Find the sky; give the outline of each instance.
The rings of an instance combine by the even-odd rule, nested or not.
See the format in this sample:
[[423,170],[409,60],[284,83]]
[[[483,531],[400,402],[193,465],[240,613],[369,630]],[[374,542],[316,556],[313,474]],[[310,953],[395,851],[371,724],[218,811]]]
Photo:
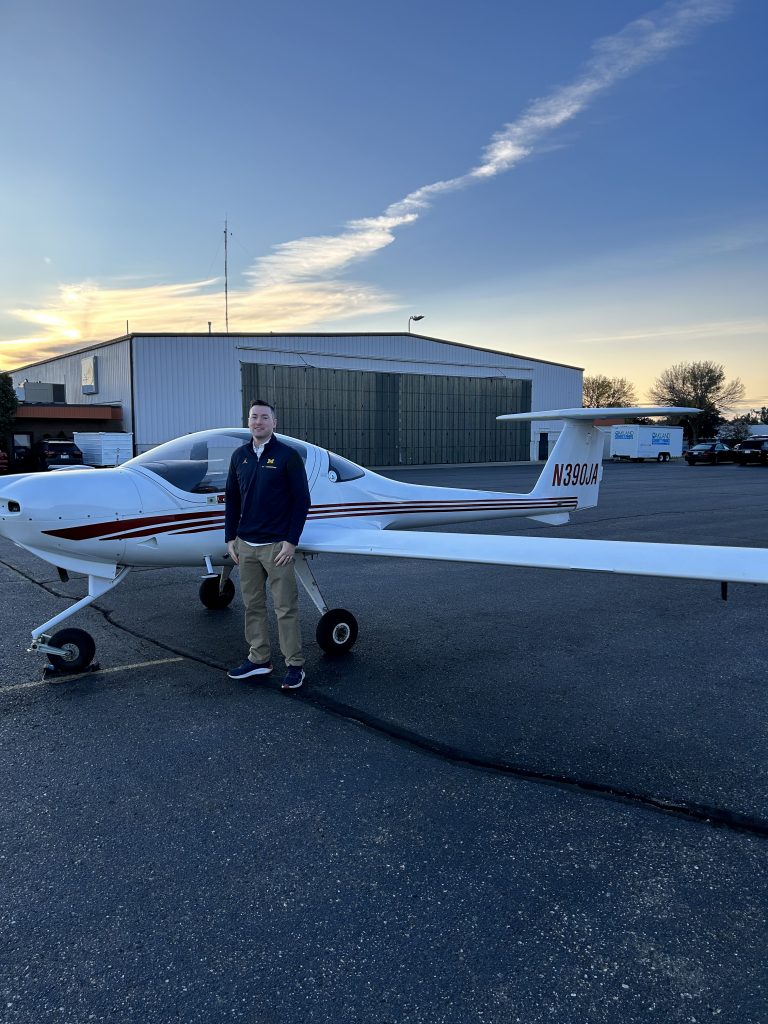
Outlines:
[[764,0],[460,0],[280,0],[68,0],[0,0],[0,368],[9,369],[127,332],[225,331],[224,224],[226,219],[230,332],[405,332],[412,314],[425,317],[411,329],[427,336],[584,367],[587,373],[629,378],[642,402],[658,373],[679,362],[711,358],[746,385],[739,411],[768,405],[768,207],[766,199],[766,40],[768,7]]

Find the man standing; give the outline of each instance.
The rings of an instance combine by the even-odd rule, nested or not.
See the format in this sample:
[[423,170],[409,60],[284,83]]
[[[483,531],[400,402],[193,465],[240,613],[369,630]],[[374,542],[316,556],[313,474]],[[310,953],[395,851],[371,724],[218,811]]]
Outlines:
[[277,423],[274,407],[258,398],[251,403],[248,422],[252,440],[233,452],[226,485],[225,540],[234,563],[240,566],[241,589],[245,606],[245,634],[250,653],[244,662],[227,673],[230,678],[239,679],[272,673],[266,599],[266,580],[270,584],[278,626],[280,646],[287,668],[281,689],[290,690],[300,688],[305,677],[298,611],[298,597],[293,558],[310,507],[310,496],[305,470],[299,453],[273,436]]

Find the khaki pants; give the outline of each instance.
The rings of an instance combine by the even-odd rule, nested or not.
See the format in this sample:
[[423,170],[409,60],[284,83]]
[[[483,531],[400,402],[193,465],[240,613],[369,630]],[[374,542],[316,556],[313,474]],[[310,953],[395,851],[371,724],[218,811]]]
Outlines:
[[269,580],[277,621],[280,647],[287,666],[299,666],[304,664],[298,610],[298,594],[293,562],[283,567],[275,565],[274,558],[282,547],[281,542],[252,546],[239,539],[237,543],[241,588],[245,609],[245,637],[249,647],[249,659],[256,664],[268,662],[270,658],[270,641],[266,599],[266,581]]

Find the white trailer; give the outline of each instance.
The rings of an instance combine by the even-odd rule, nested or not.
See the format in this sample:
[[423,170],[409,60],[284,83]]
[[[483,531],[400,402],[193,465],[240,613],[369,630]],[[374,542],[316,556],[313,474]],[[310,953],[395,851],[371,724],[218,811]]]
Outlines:
[[629,425],[614,425],[611,430],[610,455],[612,459],[639,461],[650,459],[660,462],[666,462],[673,458],[679,458],[682,454],[683,428],[678,426],[670,427],[651,425],[627,424]]

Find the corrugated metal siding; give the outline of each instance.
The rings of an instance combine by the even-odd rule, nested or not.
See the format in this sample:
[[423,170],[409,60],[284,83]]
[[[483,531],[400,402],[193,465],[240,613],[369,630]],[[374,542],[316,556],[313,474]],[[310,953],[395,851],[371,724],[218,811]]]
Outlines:
[[532,409],[537,410],[572,408],[579,408],[582,402],[583,380],[583,371],[577,369],[547,364],[541,364],[534,379],[532,402]]
[[233,337],[222,336],[190,337],[169,335],[156,337],[139,335],[134,338],[134,404],[135,412],[134,435],[137,452],[142,452],[171,438],[197,430],[241,424],[240,372]]
[[363,335],[173,336],[134,336],[134,393],[135,411],[134,434],[137,451],[141,452],[174,436],[199,429],[242,423],[242,402],[257,396],[242,394],[240,363],[246,363],[349,370],[359,372],[440,374],[446,376],[486,375],[490,378],[533,379],[534,371],[527,360],[413,336]]
[[529,456],[530,424],[500,424],[494,419],[499,413],[527,411],[530,404],[530,381],[405,373],[397,374],[244,363],[242,367],[243,387],[242,416],[245,421],[251,397],[261,397],[276,405],[279,429],[291,435],[307,439],[365,465],[461,463],[527,460]]
[[63,383],[65,387],[66,402],[70,404],[104,404],[119,403],[123,411],[123,425],[126,431],[131,431],[130,384],[130,343],[128,339],[121,340],[86,351],[97,356],[98,394],[83,394],[81,379],[81,361],[86,352],[82,350],[76,353],[64,355],[22,370],[12,372],[14,385],[19,385],[26,379],[51,383]]
[[[576,408],[581,407],[583,386],[583,371],[575,368],[546,364],[542,364],[541,372],[536,374],[533,381],[532,410]],[[530,459],[536,461],[539,457],[539,439],[542,434],[547,435],[547,446],[550,454],[563,427],[563,420],[536,421],[532,425],[530,451]]]

